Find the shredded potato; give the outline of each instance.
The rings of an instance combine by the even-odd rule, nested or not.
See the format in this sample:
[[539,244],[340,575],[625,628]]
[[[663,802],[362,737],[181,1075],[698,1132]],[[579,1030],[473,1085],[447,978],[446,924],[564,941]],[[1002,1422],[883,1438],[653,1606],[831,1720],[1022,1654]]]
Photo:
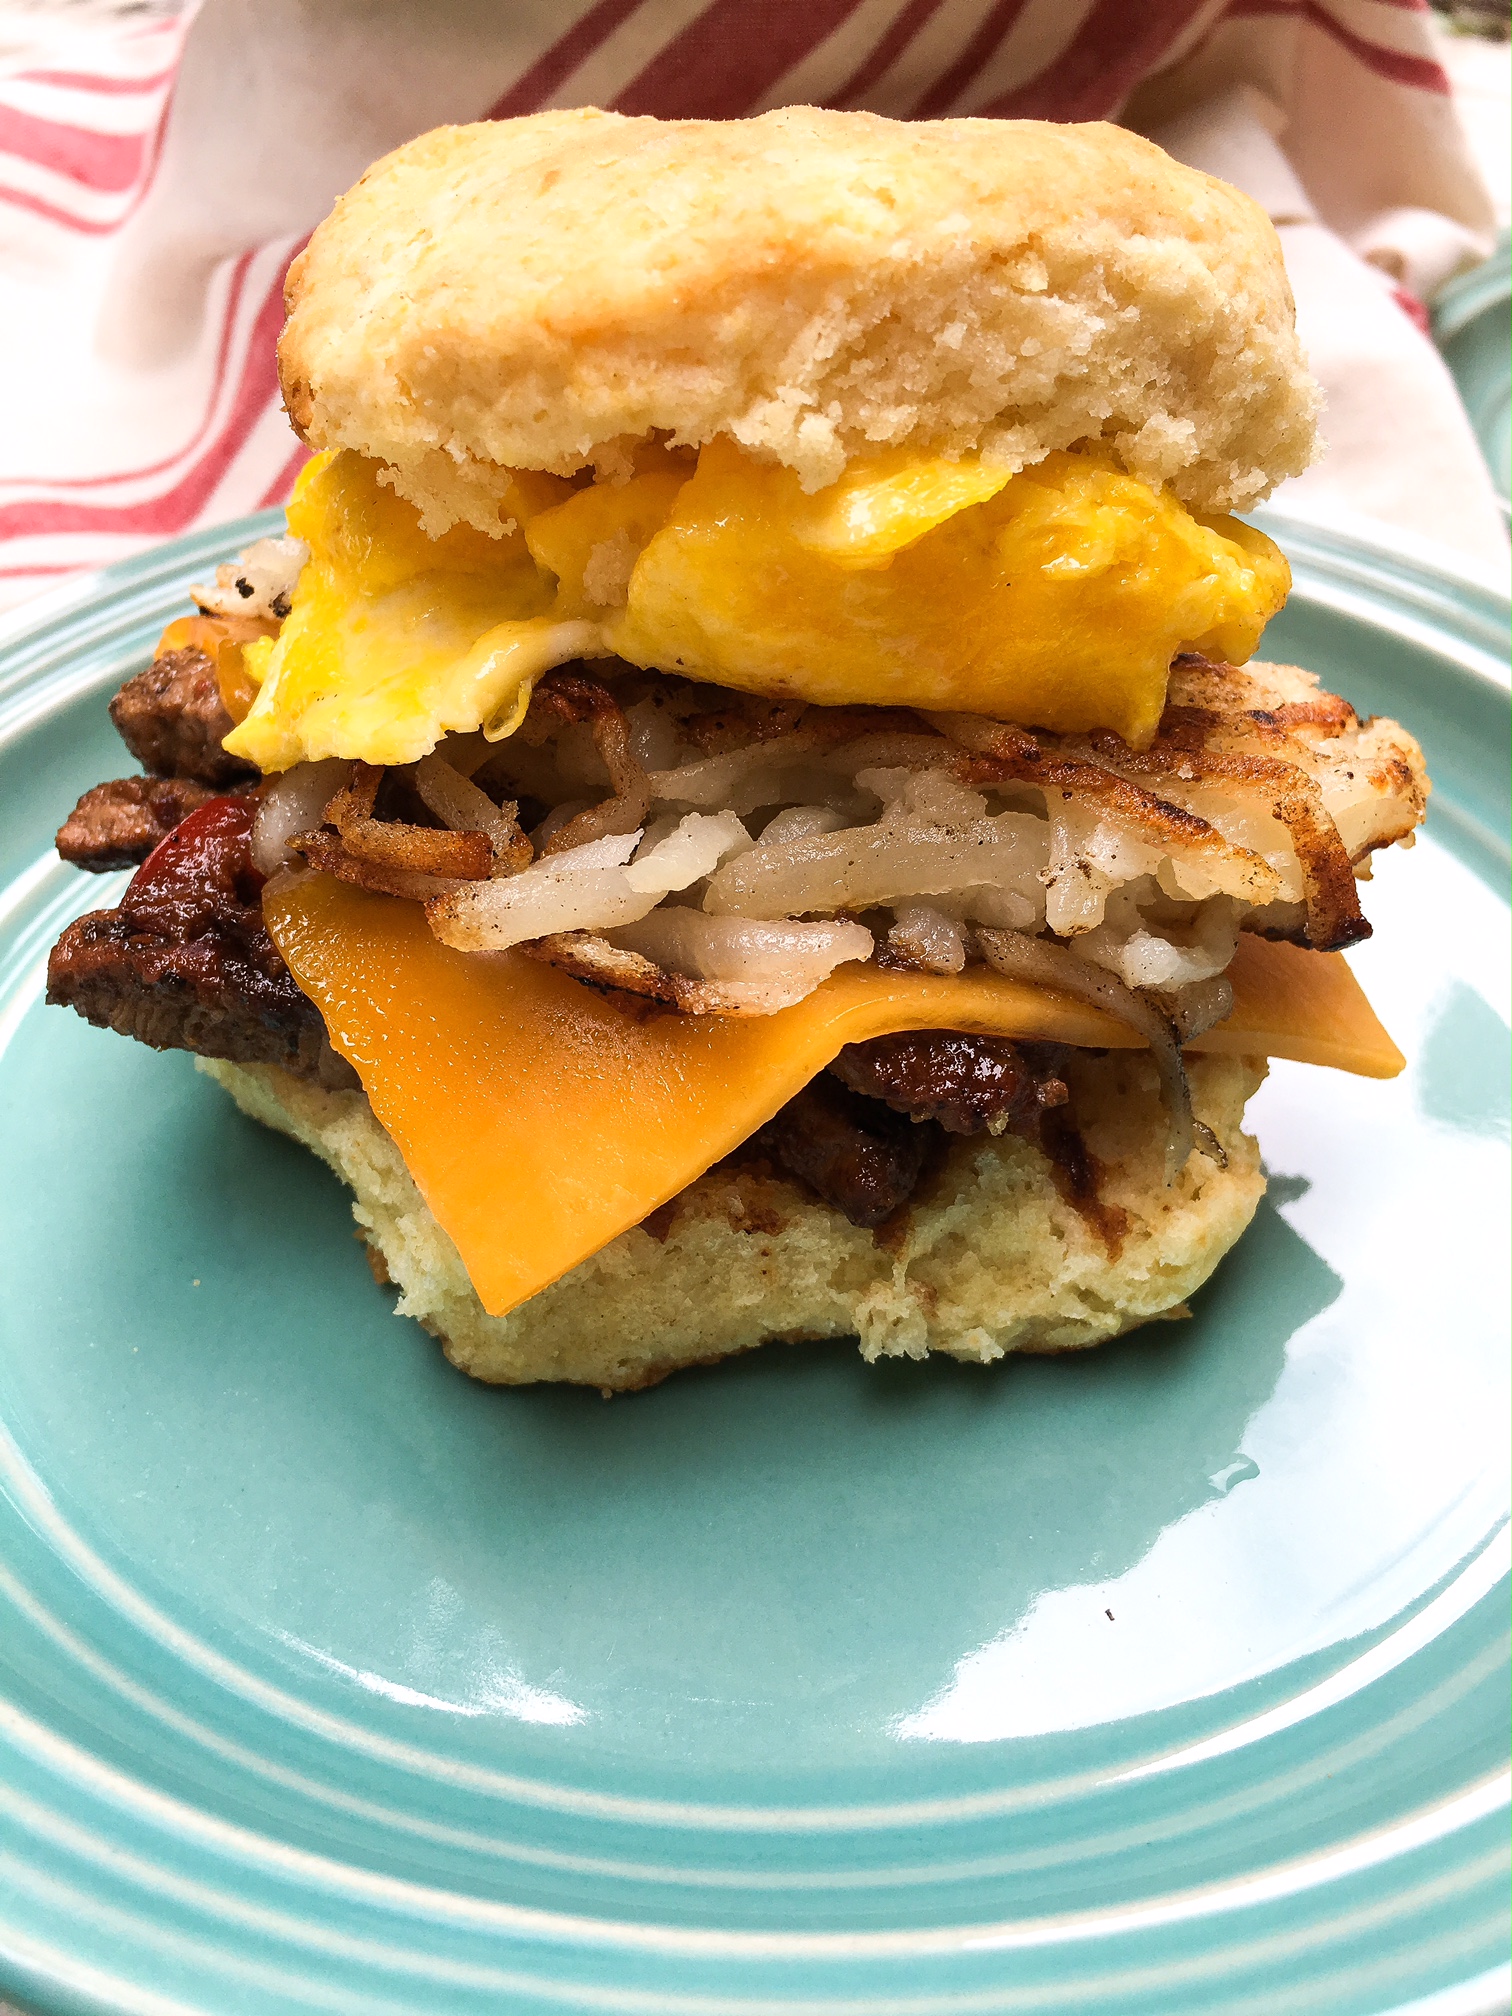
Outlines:
[[427,904],[427,917],[437,938],[461,950],[501,950],[550,934],[628,923],[647,914],[660,899],[659,891],[643,892],[630,888],[623,869],[642,837],[638,831],[629,835],[610,835],[547,858],[513,876],[469,886]]
[[297,857],[289,844],[298,836],[321,825],[327,806],[350,774],[350,764],[338,759],[299,765],[273,778],[264,788],[252,829],[250,845],[253,862],[265,876],[295,864]]
[[363,766],[300,765],[267,788],[253,838],[265,873],[297,861],[422,901],[439,937],[470,951],[521,945],[586,977],[696,1013],[767,1013],[812,989],[843,959],[868,958],[944,974],[1003,956],[1002,934],[1056,956],[1074,947],[1078,979],[1186,1036],[1211,1005],[1243,928],[1330,950],[1368,935],[1355,888],[1374,848],[1410,839],[1428,795],[1419,750],[1393,722],[1365,721],[1295,668],[1223,666],[1188,657],[1173,667],[1168,708],[1151,747],[1136,753],[1115,735],[1053,736],[971,716],[777,702],[622,667],[564,667],[544,675],[519,733],[502,745],[457,735],[396,777],[402,789],[378,799],[382,773]]
[[[717,815],[687,814],[651,846],[644,845],[625,872],[627,884],[636,891],[663,895],[684,889],[713,872],[722,861],[751,847],[751,837],[741,821],[730,812]],[[646,840],[651,842],[654,829],[647,831]]]
[[[522,949],[590,981],[691,1014],[768,1015],[802,999],[845,962],[871,960],[949,976],[982,959],[1004,973],[1096,1002],[1144,1036],[1160,1073],[1170,1124],[1168,1182],[1196,1149],[1222,1162],[1217,1138],[1193,1116],[1180,1047],[1231,1009],[1226,971],[1244,928],[1327,951],[1369,936],[1356,891],[1375,848],[1410,843],[1430,791],[1418,745],[1393,721],[1365,720],[1297,667],[1225,665],[1187,654],[1172,665],[1166,709],[1151,744],[1137,751],[1115,734],[1054,735],[972,715],[850,705],[821,708],[640,671],[617,661],[559,665],[540,677],[523,720],[502,742],[483,733],[449,736],[417,762],[390,770],[343,761],[298,764],[264,785],[251,839],[253,862],[266,877],[309,869],[422,904],[435,936],[464,952]],[[307,550],[297,539],[268,539],[194,592],[203,609],[280,620]],[[625,554],[595,547],[591,567],[622,570]]]
[[856,923],[758,923],[708,915],[680,906],[659,908],[639,922],[612,932],[610,942],[645,957],[658,967],[696,979],[742,983],[762,988],[775,1003],[780,994],[785,1003],[801,999],[841,964],[872,957],[873,935]]
[[725,865],[711,880],[704,907],[711,913],[770,918],[862,910],[987,886],[1007,888],[1031,903],[1038,896],[1048,836],[1044,822],[1016,812],[974,820],[960,826],[939,825],[905,813],[869,825],[801,838],[782,846],[759,845]]

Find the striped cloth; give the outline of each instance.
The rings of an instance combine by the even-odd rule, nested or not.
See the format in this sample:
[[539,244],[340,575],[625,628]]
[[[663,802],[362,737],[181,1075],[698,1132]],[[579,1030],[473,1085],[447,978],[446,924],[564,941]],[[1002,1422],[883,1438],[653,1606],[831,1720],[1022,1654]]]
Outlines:
[[799,101],[911,117],[1116,118],[1155,132],[1237,87],[1262,94],[1317,218],[1347,236],[1385,214],[1432,214],[1472,245],[1489,223],[1488,201],[1464,148],[1419,0],[800,0],[515,0],[485,27],[465,0],[249,8],[208,0],[168,20],[97,14],[91,32],[0,60],[0,336],[11,392],[0,442],[0,600],[12,601],[67,573],[284,499],[302,458],[279,407],[273,356],[286,264],[333,198],[376,155],[436,123],[586,104],[665,116],[737,116]]

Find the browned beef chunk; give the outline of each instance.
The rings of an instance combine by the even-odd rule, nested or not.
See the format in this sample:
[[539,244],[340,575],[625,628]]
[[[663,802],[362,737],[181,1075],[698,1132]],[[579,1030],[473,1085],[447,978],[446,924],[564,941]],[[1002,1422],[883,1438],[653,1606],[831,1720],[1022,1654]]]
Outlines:
[[930,1030],[889,1035],[844,1048],[829,1069],[853,1090],[919,1120],[935,1120],[950,1134],[1033,1130],[1042,1109],[1064,1103],[1068,1094],[1058,1072],[1058,1047],[945,1030]]
[[892,1216],[911,1196],[939,1139],[934,1128],[913,1124],[878,1101],[855,1093],[824,1073],[790,1101],[755,1138],[755,1145],[859,1227],[876,1227]]
[[1010,1130],[1036,1138],[1042,1113],[1065,1103],[1068,1091],[1059,1076],[1060,1048],[941,1030],[897,1034],[845,1047],[830,1068],[783,1108],[753,1144],[859,1226],[877,1227],[905,1205],[931,1162],[944,1153],[945,1135]]
[[227,753],[220,745],[234,725],[222,699],[213,662],[204,651],[191,647],[165,653],[123,686],[110,705],[111,718],[126,745],[149,772],[161,777],[191,778],[220,789],[257,776],[256,768]]
[[84,794],[55,838],[61,858],[91,872],[103,872],[141,864],[160,841],[175,829],[187,816],[215,794],[209,786],[187,778],[128,777],[99,785]]
[[302,994],[264,926],[260,902],[263,878],[250,860],[249,835],[255,807],[247,798],[211,798],[188,816],[132,881],[118,909],[90,913],[68,926],[49,957],[47,999],[73,1008],[96,1026],[110,1028],[160,1049],[179,1048],[238,1062],[274,1063],[330,1085],[355,1085],[355,1073],[331,1050],[319,1010]]
[[[331,1050],[320,1013],[298,988],[262,922],[262,876],[251,863],[249,842],[256,801],[250,796],[209,796],[191,780],[132,779],[89,792],[59,839],[73,859],[98,859],[110,847],[152,843],[131,821],[168,820],[180,801],[194,805],[136,876],[117,910],[90,913],[66,929],[49,961],[48,1000],[157,1048],[181,1048],[233,1061],[274,1063],[332,1086],[356,1085],[356,1074]],[[907,1202],[950,1132],[1037,1131],[1041,1116],[1066,1101],[1055,1047],[929,1030],[848,1047],[749,1143],[860,1227],[881,1227]],[[1095,1174],[1067,1125],[1055,1135],[1051,1155],[1078,1209],[1095,1203]]]

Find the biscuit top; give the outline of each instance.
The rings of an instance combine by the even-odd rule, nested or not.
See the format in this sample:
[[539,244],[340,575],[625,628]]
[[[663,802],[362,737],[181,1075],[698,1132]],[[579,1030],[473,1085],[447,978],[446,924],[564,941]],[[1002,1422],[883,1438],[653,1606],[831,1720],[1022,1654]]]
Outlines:
[[1231,186],[1178,164],[1150,142],[1110,125],[973,120],[911,122],[798,107],[743,120],[666,122],[583,109],[431,131],[380,161],[337,204],[290,271],[279,371],[293,424],[314,447],[348,447],[386,464],[433,534],[461,521],[497,532],[506,468],[617,473],[629,444],[655,432],[692,446],[725,434],[759,457],[790,465],[810,491],[835,480],[850,460],[887,445],[974,452],[1013,470],[1086,438],[1105,438],[1129,470],[1202,511],[1244,509],[1311,460],[1317,392],[1303,365],[1278,239],[1261,208]]

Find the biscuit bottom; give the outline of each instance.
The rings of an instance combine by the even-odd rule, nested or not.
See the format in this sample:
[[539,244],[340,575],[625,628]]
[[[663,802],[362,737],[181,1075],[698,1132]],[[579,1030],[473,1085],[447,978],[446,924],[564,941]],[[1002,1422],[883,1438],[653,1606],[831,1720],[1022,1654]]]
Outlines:
[[1166,1132],[1153,1066],[1141,1052],[1076,1053],[1067,1070],[1077,1124],[1098,1168],[1098,1209],[1086,1213],[1067,1200],[1043,1151],[1017,1136],[957,1138],[898,1219],[873,1234],[758,1162],[719,1164],[641,1227],[632,1228],[507,1317],[483,1311],[452,1242],[431,1215],[392,1141],[359,1091],[326,1091],[277,1067],[196,1059],[248,1115],[310,1147],[352,1188],[358,1230],[401,1292],[397,1307],[436,1336],[454,1365],[493,1384],[561,1380],[619,1392],[647,1386],[685,1365],[705,1363],[766,1343],[857,1336],[864,1358],[945,1354],[986,1363],[1015,1351],[1042,1353],[1087,1348],[1180,1308],[1249,1225],[1265,1187],[1256,1140],[1241,1131],[1244,1105],[1265,1077],[1264,1059],[1194,1056],[1187,1061],[1196,1112],[1224,1150],[1226,1167],[1199,1148],[1172,1187],[1162,1182]]

